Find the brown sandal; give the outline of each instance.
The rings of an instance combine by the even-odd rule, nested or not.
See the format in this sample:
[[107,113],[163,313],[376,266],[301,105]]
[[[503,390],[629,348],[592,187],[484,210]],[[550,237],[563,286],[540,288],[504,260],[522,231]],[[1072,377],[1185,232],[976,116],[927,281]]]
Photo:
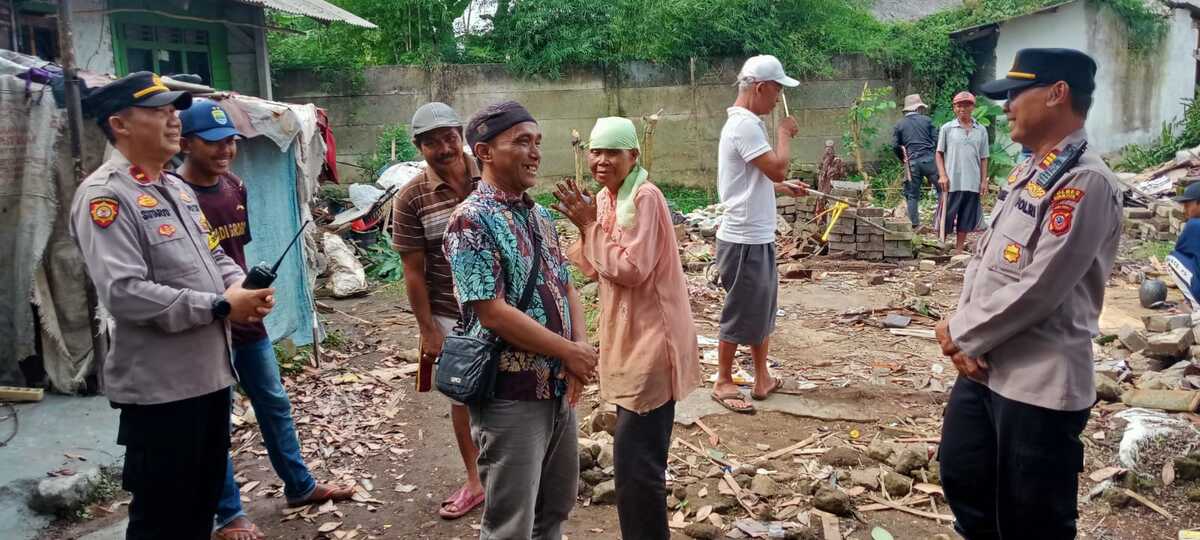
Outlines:
[[[754,406],[745,400],[740,393],[722,396],[714,392],[709,395],[713,400],[729,411],[740,414],[755,414],[756,410]],[[739,401],[745,404],[745,407],[739,407],[733,404],[734,401]]]
[[217,540],[239,540],[245,537],[244,535],[250,535],[250,538],[257,540],[267,538],[256,525],[251,523],[249,527],[226,527],[218,530],[213,533],[213,537]]
[[756,394],[751,391],[751,397],[753,400],[760,401],[764,400],[770,397],[770,395],[775,393],[783,389],[785,385],[784,379],[777,377],[772,377],[773,387],[764,394]]

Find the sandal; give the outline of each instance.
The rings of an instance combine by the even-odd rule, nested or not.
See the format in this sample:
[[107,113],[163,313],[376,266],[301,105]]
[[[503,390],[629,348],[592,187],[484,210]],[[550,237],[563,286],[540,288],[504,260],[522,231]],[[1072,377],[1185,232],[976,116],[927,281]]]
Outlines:
[[439,516],[447,520],[452,520],[460,518],[471,512],[474,509],[484,503],[485,497],[483,492],[473,496],[464,486],[457,494],[458,498],[451,501],[444,502],[438,512]]
[[764,400],[770,397],[770,395],[775,393],[783,389],[785,384],[784,378],[772,377],[773,387],[764,394],[756,394],[751,391],[751,397],[753,400],[760,401]]
[[266,537],[256,525],[251,523],[249,527],[231,527],[227,526],[216,531],[214,531],[213,536],[216,540],[243,540],[248,534],[250,538],[256,540],[265,539]]
[[311,504],[320,503],[331,500],[336,501],[341,501],[350,499],[353,495],[355,490],[353,486],[337,486],[325,484],[317,484],[313,491],[304,499],[287,501],[287,506],[293,508],[304,506]]
[[[754,406],[746,401],[740,393],[722,396],[714,392],[709,395],[713,400],[729,411],[740,414],[755,414],[756,410]],[[744,406],[735,405],[734,402],[742,402]]]

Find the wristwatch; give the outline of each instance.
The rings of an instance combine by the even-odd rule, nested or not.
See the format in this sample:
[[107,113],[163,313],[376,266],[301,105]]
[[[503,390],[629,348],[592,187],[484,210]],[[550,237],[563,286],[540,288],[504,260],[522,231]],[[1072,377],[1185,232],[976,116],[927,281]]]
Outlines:
[[219,297],[218,299],[214,300],[211,306],[212,314],[215,320],[223,320],[227,318],[231,311],[231,304],[223,297]]

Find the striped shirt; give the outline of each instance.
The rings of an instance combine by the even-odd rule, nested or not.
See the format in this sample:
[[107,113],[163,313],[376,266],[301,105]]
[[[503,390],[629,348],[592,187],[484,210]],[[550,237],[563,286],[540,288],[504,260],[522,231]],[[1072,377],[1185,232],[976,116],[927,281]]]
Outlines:
[[[454,294],[450,267],[443,250],[443,236],[454,209],[464,200],[427,165],[423,173],[411,180],[397,195],[394,201],[392,245],[399,253],[423,252],[425,257],[425,279],[433,315],[459,319],[459,307]],[[473,158],[463,155],[471,180],[471,191],[478,185],[480,175]]]

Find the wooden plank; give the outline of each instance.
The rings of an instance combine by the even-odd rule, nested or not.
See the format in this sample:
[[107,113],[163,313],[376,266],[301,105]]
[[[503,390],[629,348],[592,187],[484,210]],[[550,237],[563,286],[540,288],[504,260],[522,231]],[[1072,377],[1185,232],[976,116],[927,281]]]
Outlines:
[[812,515],[820,517],[824,540],[842,540],[843,538],[840,531],[839,518],[832,514],[818,510],[811,510]]
[[930,329],[913,329],[905,328],[903,329],[889,329],[889,332],[894,335],[909,337],[913,337],[936,340],[936,335],[934,330]]
[[1136,500],[1140,503],[1170,520],[1174,520],[1176,518],[1163,508],[1141,495],[1133,491],[1126,488],[1122,488],[1123,493]]
[[0,386],[0,401],[27,402],[37,402],[43,400],[43,389],[39,388]]

